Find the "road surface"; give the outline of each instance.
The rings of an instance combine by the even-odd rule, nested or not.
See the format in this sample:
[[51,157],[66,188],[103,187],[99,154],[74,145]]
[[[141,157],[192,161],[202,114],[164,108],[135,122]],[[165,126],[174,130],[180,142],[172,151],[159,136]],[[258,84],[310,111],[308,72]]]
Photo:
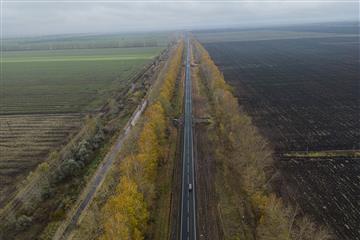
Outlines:
[[196,240],[196,213],[195,190],[196,192],[195,184],[194,169],[193,146],[193,139],[192,116],[192,96],[190,60],[190,43],[188,35],[186,38],[187,44],[186,64],[185,83],[185,92],[184,115],[183,144],[182,183],[181,213],[180,240]]

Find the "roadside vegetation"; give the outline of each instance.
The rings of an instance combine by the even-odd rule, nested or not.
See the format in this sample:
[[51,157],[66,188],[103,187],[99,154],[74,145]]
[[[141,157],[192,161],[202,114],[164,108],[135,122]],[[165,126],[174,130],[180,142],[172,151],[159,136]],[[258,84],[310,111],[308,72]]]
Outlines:
[[[16,195],[28,181],[38,164],[48,161],[52,152],[60,150],[87,125],[87,116],[96,117],[103,114],[106,118],[113,117],[129,110],[138,99],[142,97],[142,91],[134,91],[134,96],[127,96],[128,92],[140,87],[147,88],[149,83],[137,84],[133,82],[155,62],[159,61],[157,56],[164,51],[170,37],[164,34],[152,34],[148,36],[140,34],[117,36],[66,36],[4,39],[4,47],[1,60],[2,69],[0,83],[0,135],[1,141],[0,150],[2,154],[0,161],[0,173],[1,185],[0,209]],[[145,80],[153,73],[147,73]],[[136,45],[129,45],[132,40]]]
[[[22,187],[18,191],[14,198],[2,209],[1,216],[1,228],[0,236],[5,236],[9,239],[26,239],[32,236],[40,236],[43,230],[46,225],[56,223],[65,217],[66,212],[71,206],[84,183],[85,177],[91,170],[91,165],[95,163],[96,159],[101,153],[100,149],[103,145],[106,138],[109,138],[109,134],[104,132],[104,127],[101,120],[95,117],[89,117],[85,122],[80,132],[73,137],[60,151],[53,151],[49,156],[47,160],[39,164],[27,177],[22,183]],[[25,219],[28,224],[24,224]]]
[[221,235],[226,239],[262,239],[266,240],[277,239],[330,239],[328,232],[322,227],[317,226],[307,218],[301,215],[299,210],[286,205],[272,192],[270,184],[274,169],[271,149],[268,144],[259,133],[252,123],[250,118],[240,109],[237,99],[233,96],[232,89],[224,80],[223,76],[200,43],[193,41],[195,62],[198,66],[198,80],[202,88],[202,93],[209,104],[209,111],[211,122],[208,130],[203,133],[207,135],[209,145],[205,149],[215,160],[216,164],[215,183],[218,219]]
[[[48,149],[42,158],[37,161],[39,165],[27,169],[27,173],[32,170],[18,188],[14,195],[9,203],[1,209],[1,216],[0,238],[13,239],[51,239],[57,228],[66,218],[67,213],[76,201],[81,191],[111,146],[118,133],[122,129],[136,107],[142,100],[150,86],[150,80],[160,62],[158,56],[148,65],[139,67],[137,71],[121,79],[114,79],[114,82],[122,82],[119,86],[109,90],[109,94],[105,94],[99,103],[103,102],[101,109],[90,113],[83,117],[82,123],[76,122],[80,125],[77,131],[68,139],[59,139],[62,143]],[[10,121],[10,130],[15,128]],[[31,137],[26,140],[36,139],[36,135]],[[36,126],[41,127],[41,122],[37,122]],[[99,100],[96,96],[92,96],[95,101]],[[35,116],[49,116],[47,115],[39,114]],[[20,145],[15,147],[19,150]]]
[[[138,139],[132,147],[132,151],[122,160],[119,166],[120,178],[113,196],[112,194],[102,209],[102,220],[104,218],[102,239],[144,239],[146,235],[154,234],[151,230],[151,225],[158,221],[154,217],[159,209],[157,203],[162,190],[158,188],[157,179],[160,171],[173,161],[173,151],[175,150],[171,145],[174,137],[172,133],[174,130],[171,125],[172,119],[176,113],[176,108],[173,104],[173,100],[175,93],[175,88],[181,64],[184,45],[182,40],[178,45],[169,62],[167,69],[159,86],[159,90],[157,94],[150,103],[144,114],[143,124],[139,131]],[[165,191],[168,193],[171,187],[169,183]]]

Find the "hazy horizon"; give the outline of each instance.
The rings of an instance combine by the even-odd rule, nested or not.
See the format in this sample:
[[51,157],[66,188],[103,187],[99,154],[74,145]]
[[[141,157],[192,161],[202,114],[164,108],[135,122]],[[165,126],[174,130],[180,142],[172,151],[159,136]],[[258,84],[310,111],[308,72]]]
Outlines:
[[328,22],[358,22],[358,1],[335,2],[323,0],[311,1],[284,0],[272,1],[249,1],[229,2],[189,1],[181,2],[167,1],[149,2],[143,1],[127,2],[108,1],[102,2],[85,2],[78,1],[74,2],[64,1],[31,2],[12,0],[6,0],[2,3],[1,26],[2,24],[2,38],[74,34],[110,34],[132,32],[151,32],[155,31],[194,30],[216,28],[251,28],[271,26],[292,25]]

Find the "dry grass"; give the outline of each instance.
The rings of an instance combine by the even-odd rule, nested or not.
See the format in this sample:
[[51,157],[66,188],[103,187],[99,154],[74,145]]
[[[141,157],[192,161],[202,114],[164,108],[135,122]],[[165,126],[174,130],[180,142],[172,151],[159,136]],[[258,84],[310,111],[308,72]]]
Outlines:
[[0,116],[0,194],[0,207],[6,202],[16,190],[16,185],[24,179],[30,171],[34,169],[37,165],[45,160],[50,151],[60,146],[66,141],[67,137],[79,129],[81,122],[81,116],[78,114],[62,114],[58,115],[42,114],[36,114],[32,115],[14,115]]

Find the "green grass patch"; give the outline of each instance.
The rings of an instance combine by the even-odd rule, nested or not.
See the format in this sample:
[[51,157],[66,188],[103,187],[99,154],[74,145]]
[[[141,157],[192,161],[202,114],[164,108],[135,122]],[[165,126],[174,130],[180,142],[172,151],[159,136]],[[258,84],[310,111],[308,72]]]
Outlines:
[[27,113],[48,113],[71,112],[80,112],[93,110],[101,106],[113,91],[117,91],[129,84],[129,78],[150,62],[152,58],[159,54],[163,48],[155,47],[149,48],[76,49],[70,50],[28,51],[21,51],[3,52],[2,69],[0,94],[1,98],[0,105],[0,114]]
[[328,150],[330,151],[311,151],[305,152],[307,151],[301,152],[288,152],[283,155],[286,157],[315,157],[313,158],[320,157],[359,157],[360,155],[360,150],[332,150],[334,151]]
[[65,61],[91,61],[114,60],[126,60],[147,59],[151,59],[157,51],[162,48],[152,47],[144,48],[113,48],[93,49],[51,50],[44,50],[22,51],[7,51],[3,52],[3,57],[2,62],[5,63],[28,62]]

